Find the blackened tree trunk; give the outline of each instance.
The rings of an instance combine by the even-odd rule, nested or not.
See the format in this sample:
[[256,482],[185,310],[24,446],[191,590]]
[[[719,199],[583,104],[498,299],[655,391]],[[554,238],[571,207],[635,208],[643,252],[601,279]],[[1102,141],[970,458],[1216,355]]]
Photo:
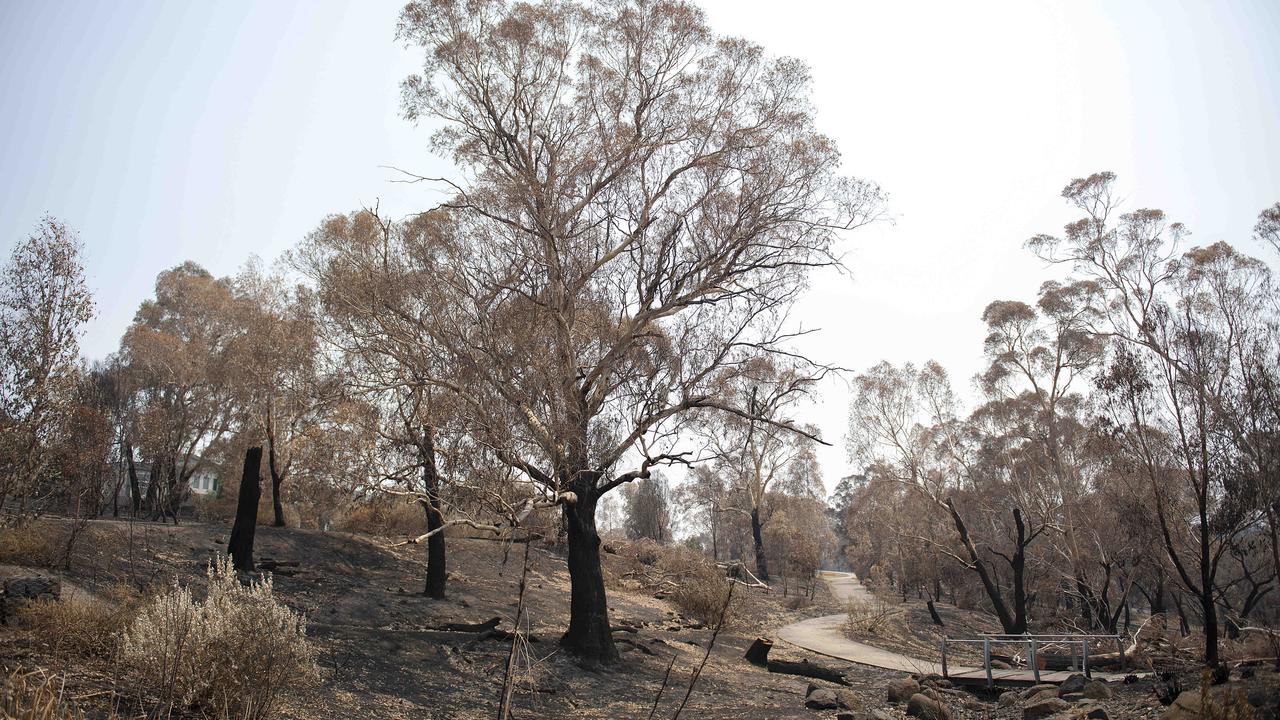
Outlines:
[[244,572],[250,572],[254,570],[253,553],[254,534],[256,527],[258,503],[260,498],[260,471],[262,452],[262,447],[251,447],[246,453],[240,486],[236,515],[228,546],[228,553],[232,556],[235,569]]
[[1011,614],[1000,590],[990,572],[985,561],[980,557],[972,541],[965,523],[951,499],[946,503],[958,533],[970,557],[969,567],[977,573],[1006,634],[1024,634],[1027,629],[1027,616],[1026,612],[1027,600],[1025,589],[1025,548],[1035,538],[1028,539],[1020,512],[1015,509],[1014,515],[1018,530],[1018,544],[1014,556],[1006,559],[1009,563],[1013,572],[1014,592],[1014,610]]
[[440,480],[435,460],[434,437],[434,428],[424,426],[420,448],[424,488],[427,498],[423,505],[426,515],[428,532],[434,532],[427,540],[427,562],[424,594],[431,598],[440,599],[445,597],[447,579],[445,534],[439,531],[444,525],[440,494]]
[[750,516],[754,549],[758,578],[763,582],[769,582],[770,578],[767,566],[767,561],[763,545],[762,534],[762,526],[760,521],[759,508],[757,507],[752,509]]
[[583,471],[576,474],[575,481],[563,483],[572,489],[576,496],[575,501],[562,503],[563,515],[567,531],[568,565],[571,581],[571,608],[569,628],[561,638],[561,645],[581,659],[587,667],[616,664],[620,657],[611,634],[605,588],[599,550],[600,544],[595,515],[598,498],[595,473]]

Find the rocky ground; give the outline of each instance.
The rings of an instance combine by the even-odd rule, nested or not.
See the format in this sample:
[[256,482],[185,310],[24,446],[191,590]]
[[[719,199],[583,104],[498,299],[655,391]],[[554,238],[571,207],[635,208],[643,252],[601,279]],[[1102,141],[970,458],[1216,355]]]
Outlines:
[[[812,601],[747,590],[735,625],[725,628],[707,656],[712,628],[683,614],[669,601],[616,581],[610,591],[611,619],[618,627],[622,664],[606,671],[586,671],[558,649],[557,639],[567,623],[568,575],[557,549],[535,545],[531,550],[527,602],[532,641],[520,648],[521,669],[514,699],[514,718],[670,718],[683,703],[682,718],[790,718],[876,720],[895,718],[1165,717],[1200,698],[1195,692],[1170,709],[1160,699],[1172,701],[1177,681],[1188,690],[1198,688],[1198,677],[1057,690],[960,690],[934,678],[905,679],[902,674],[813,657],[778,643],[770,659],[817,661],[845,673],[847,686],[771,672],[744,661],[743,654],[756,637],[789,622],[840,610],[821,589]],[[256,555],[299,563],[275,576],[276,594],[308,617],[308,634],[318,649],[321,675],[312,686],[290,691],[282,715],[288,718],[495,718],[510,642],[499,635],[445,630],[448,623],[479,623],[497,616],[500,628],[511,628],[524,548],[480,539],[449,538],[449,598],[435,601],[420,595],[423,549],[369,536],[260,527]],[[53,575],[62,582],[62,602],[112,603],[130,593],[179,581],[199,588],[210,556],[225,546],[228,526],[191,524],[178,527],[102,520],[87,528],[69,572],[37,568],[8,552],[0,576]],[[92,706],[122,694],[109,642],[68,651],[58,632],[25,626],[20,615],[0,630],[0,662],[6,672],[39,668],[65,675],[69,694]],[[1208,695],[1219,705],[1238,689],[1247,703],[1270,693],[1280,696],[1280,675],[1268,667],[1236,669],[1231,682]],[[706,655],[706,663],[691,690],[689,682]],[[606,555],[606,564],[622,562]]]

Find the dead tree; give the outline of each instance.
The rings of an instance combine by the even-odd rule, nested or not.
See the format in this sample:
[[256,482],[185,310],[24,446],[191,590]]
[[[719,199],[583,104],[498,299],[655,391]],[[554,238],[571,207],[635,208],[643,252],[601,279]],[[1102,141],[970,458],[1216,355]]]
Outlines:
[[236,515],[228,545],[228,553],[232,556],[235,568],[242,572],[250,572],[254,571],[253,552],[254,535],[256,527],[258,504],[260,497],[260,469],[262,454],[262,447],[250,447],[246,453],[239,493]]

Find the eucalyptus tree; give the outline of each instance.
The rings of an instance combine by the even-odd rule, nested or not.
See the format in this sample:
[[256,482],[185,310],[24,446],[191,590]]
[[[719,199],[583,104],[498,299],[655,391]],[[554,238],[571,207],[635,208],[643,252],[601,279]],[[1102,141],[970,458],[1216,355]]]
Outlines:
[[50,450],[54,437],[71,410],[78,377],[79,340],[84,324],[92,318],[95,306],[86,281],[81,257],[83,248],[77,233],[55,218],[46,215],[28,238],[17,243],[0,275],[0,504],[16,495],[26,508],[50,464]]
[[742,514],[749,520],[758,579],[766,582],[770,579],[763,531],[771,516],[770,499],[780,491],[788,495],[811,496],[822,492],[822,483],[814,452],[817,430],[810,426],[800,426],[793,416],[800,402],[807,398],[822,371],[786,358],[760,357],[749,359],[721,375],[718,396],[732,407],[746,409],[744,414],[703,412],[698,414],[694,428],[712,455],[715,472],[728,479],[728,501],[723,508]]
[[120,359],[127,367],[138,395],[138,445],[144,457],[151,461],[151,474],[146,496],[154,517],[168,516],[176,522],[178,509],[188,493],[191,476],[207,464],[210,450],[232,433],[240,423],[243,404],[237,401],[237,384],[244,371],[248,339],[231,281],[217,278],[195,263],[187,262],[157,275],[154,298],[143,301],[122,341]]
[[714,390],[721,370],[782,350],[788,339],[782,321],[813,268],[838,264],[837,241],[842,232],[871,220],[880,205],[874,186],[840,176],[838,150],[815,129],[806,67],[795,59],[771,58],[758,45],[714,34],[697,8],[683,2],[533,3],[477,2],[414,2],[402,12],[398,37],[423,50],[424,70],[403,83],[405,115],[440,122],[432,146],[455,161],[457,179],[442,182],[449,197],[423,219],[427,231],[406,238],[405,256],[426,264],[428,247],[452,247],[436,281],[450,296],[446,311],[423,321],[454,374],[429,380],[459,398],[470,428],[500,459],[561,503],[569,534],[570,622],[561,644],[590,664],[618,659],[609,626],[594,509],[602,495],[685,456],[670,446],[683,416],[694,409],[714,409],[750,419],[753,410],[724,401]]
[[325,376],[320,367],[319,343],[310,293],[306,287],[291,286],[280,272],[266,273],[255,258],[234,279],[232,285],[237,301],[236,309],[246,340],[236,383],[239,402],[244,408],[248,425],[264,447],[266,467],[270,477],[274,526],[285,526],[282,486],[291,474],[298,456],[306,450],[309,431],[318,424],[328,405],[338,401],[338,380],[333,376]]
[[1046,259],[1071,264],[1077,273],[1098,285],[1107,298],[1098,331],[1111,339],[1107,369],[1099,381],[1110,429],[1150,490],[1162,544],[1182,586],[1198,599],[1205,632],[1205,663],[1218,663],[1218,580],[1223,561],[1246,530],[1270,519],[1274,533],[1275,514],[1266,510],[1273,498],[1259,492],[1258,480],[1267,470],[1266,446],[1275,431],[1258,425],[1249,414],[1251,379],[1275,352],[1273,327],[1276,299],[1268,267],[1222,242],[1183,251],[1187,230],[1158,210],[1142,209],[1122,214],[1113,192],[1114,174],[1100,173],[1070,182],[1062,194],[1083,216],[1066,226],[1063,238],[1042,235],[1032,238],[1027,245]]

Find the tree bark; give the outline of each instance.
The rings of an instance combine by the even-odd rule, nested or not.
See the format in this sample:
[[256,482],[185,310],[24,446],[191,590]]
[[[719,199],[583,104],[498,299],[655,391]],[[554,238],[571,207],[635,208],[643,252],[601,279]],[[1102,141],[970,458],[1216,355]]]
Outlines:
[[562,504],[567,535],[568,553],[568,566],[571,582],[570,619],[569,627],[561,639],[562,647],[574,654],[588,667],[617,664],[619,655],[610,630],[607,601],[599,551],[600,544],[595,515],[598,498],[595,486],[596,474],[588,471],[574,473],[577,481],[562,483],[575,491],[576,501]]
[[770,581],[767,565],[767,561],[763,545],[762,534],[762,528],[760,520],[758,507],[753,507],[750,515],[753,541],[754,545],[755,559],[757,567],[757,575],[761,581],[766,583]]
[[270,407],[268,407],[267,420],[268,466],[271,478],[272,499],[274,518],[273,523],[275,527],[286,527],[283,509],[280,487],[284,479],[284,474],[279,468],[276,450],[276,437],[274,419]]
[[[422,444],[420,449],[424,488],[427,498],[423,504],[429,532],[439,530],[444,524],[440,494],[440,481],[435,461],[434,438],[434,428],[424,426]],[[427,539],[427,562],[424,594],[435,599],[445,598],[447,578],[445,532],[436,532]]]
[[239,492],[237,511],[228,546],[228,552],[232,557],[236,569],[242,572],[250,572],[254,571],[253,548],[257,517],[257,510],[261,492],[260,485],[260,471],[262,447],[251,447],[246,452]]

